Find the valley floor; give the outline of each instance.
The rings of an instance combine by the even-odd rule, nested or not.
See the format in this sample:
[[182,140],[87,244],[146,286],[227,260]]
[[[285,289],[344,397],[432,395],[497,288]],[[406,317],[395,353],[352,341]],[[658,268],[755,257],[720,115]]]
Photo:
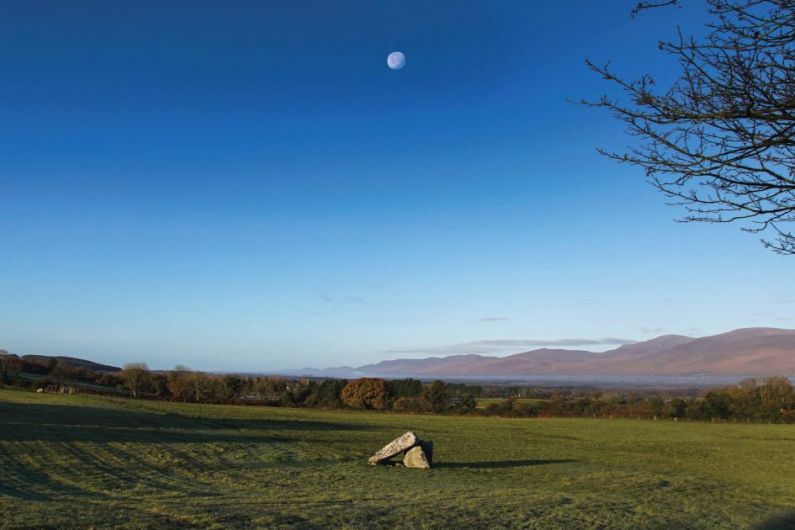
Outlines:
[[[558,528],[795,528],[795,425],[747,425],[575,419],[512,419],[318,411],[299,409],[179,404],[85,396],[50,395],[0,389],[0,528],[126,527],[130,528],[193,527],[263,527]],[[366,466],[366,456],[408,429],[435,443],[435,469],[429,470]]]

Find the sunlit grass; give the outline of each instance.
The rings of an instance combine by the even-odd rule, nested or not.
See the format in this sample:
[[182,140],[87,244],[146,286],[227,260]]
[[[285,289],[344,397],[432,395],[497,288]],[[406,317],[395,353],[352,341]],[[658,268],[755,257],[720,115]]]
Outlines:
[[[196,405],[0,390],[0,527],[278,527],[282,526],[490,528],[507,527],[556,528],[744,528],[795,511],[795,426],[711,424],[616,420],[560,420],[425,416],[252,407]],[[435,443],[436,467],[429,471],[365,465],[367,455],[409,428]]]

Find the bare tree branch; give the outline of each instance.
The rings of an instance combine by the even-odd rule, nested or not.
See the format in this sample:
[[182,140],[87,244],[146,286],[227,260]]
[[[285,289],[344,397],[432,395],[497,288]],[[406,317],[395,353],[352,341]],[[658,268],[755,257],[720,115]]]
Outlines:
[[[621,100],[604,96],[595,101],[581,100],[584,105],[606,109],[625,124],[627,133],[640,141],[623,153],[598,150],[604,155],[617,161],[642,167],[652,185],[688,211],[681,220],[719,223],[740,222],[744,230],[766,234],[763,244],[771,250],[784,254],[795,254],[795,235],[784,227],[795,221],[795,4],[792,0],[708,0],[710,14],[709,33],[701,40],[679,34],[677,40],[660,42],[659,51],[677,60],[680,70],[678,77],[666,90],[659,90],[650,74],[630,81],[613,73],[609,64],[601,66],[586,60],[588,68],[620,88],[624,95]],[[676,4],[676,0],[638,3],[633,12]]]

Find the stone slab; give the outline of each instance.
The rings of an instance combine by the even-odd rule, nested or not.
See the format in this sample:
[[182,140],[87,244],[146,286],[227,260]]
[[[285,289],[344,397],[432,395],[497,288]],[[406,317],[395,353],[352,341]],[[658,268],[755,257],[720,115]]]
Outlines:
[[392,441],[370,457],[367,462],[371,465],[375,465],[385,461],[415,446],[419,441],[417,437],[414,433],[409,431]]

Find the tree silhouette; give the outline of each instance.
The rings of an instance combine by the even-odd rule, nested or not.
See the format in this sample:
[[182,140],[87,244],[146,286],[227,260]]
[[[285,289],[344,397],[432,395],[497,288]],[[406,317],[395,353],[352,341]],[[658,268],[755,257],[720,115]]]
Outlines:
[[[791,0],[708,0],[710,19],[707,35],[700,39],[679,35],[678,41],[660,41],[659,49],[679,62],[679,75],[671,86],[661,91],[650,74],[629,81],[615,74],[607,65],[599,66],[587,60],[589,68],[620,88],[625,97],[617,99],[605,96],[595,101],[581,100],[586,105],[608,109],[639,142],[625,152],[599,151],[610,159],[643,167],[651,184],[677,204],[685,206],[687,214],[680,220],[718,223],[739,222],[744,230],[761,233],[765,246],[782,254],[795,254],[795,235],[788,226],[795,220],[795,18],[795,3]],[[640,3],[632,14],[651,8],[674,4],[675,0]]]

